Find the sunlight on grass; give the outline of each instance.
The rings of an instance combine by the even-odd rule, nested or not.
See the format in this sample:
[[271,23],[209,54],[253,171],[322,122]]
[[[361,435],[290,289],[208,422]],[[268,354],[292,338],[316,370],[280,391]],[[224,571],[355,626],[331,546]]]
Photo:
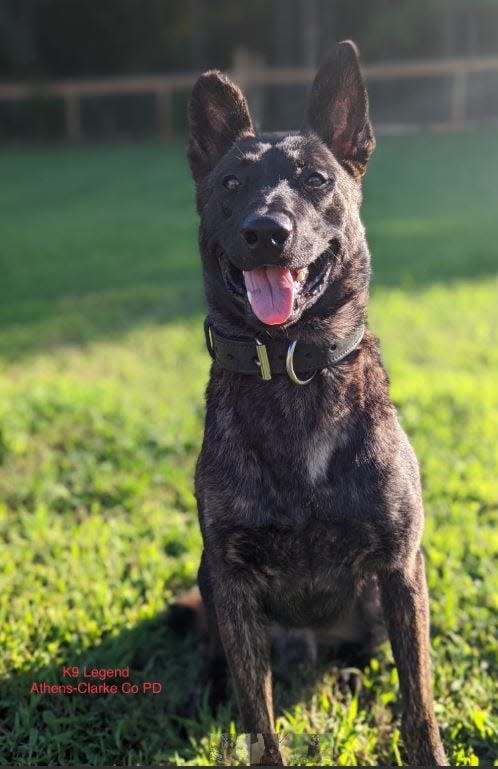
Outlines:
[[[236,708],[230,702],[215,725],[205,708],[197,722],[183,721],[190,736],[186,740],[177,713],[198,668],[195,640],[180,641],[166,624],[164,612],[171,598],[195,580],[201,545],[191,479],[202,435],[203,395],[210,362],[203,348],[201,287],[196,252],[192,194],[179,148],[146,147],[15,153],[7,159],[0,198],[6,205],[0,321],[0,536],[5,554],[0,579],[0,701],[6,714],[0,738],[2,764],[108,764],[167,763],[207,765],[213,738],[236,722]],[[392,382],[392,395],[421,462],[427,518],[424,542],[431,599],[436,701],[445,744],[453,765],[491,765],[498,760],[498,643],[495,626],[498,609],[497,364],[497,288],[493,273],[492,214],[475,212],[481,227],[477,241],[484,255],[475,260],[476,238],[462,223],[467,213],[456,184],[465,176],[460,161],[476,140],[474,136],[384,140],[368,181],[365,211],[374,259],[374,282],[370,314]],[[398,683],[387,646],[364,672],[360,695],[342,691],[335,670],[322,671],[316,683],[296,701],[280,683],[276,688],[279,729],[326,735],[328,761],[341,765],[400,764]],[[28,693],[33,680],[61,683],[61,664],[131,665],[135,680],[160,680],[165,686],[159,697],[42,697]],[[489,163],[498,161],[498,138],[485,135]],[[439,200],[426,198],[432,181],[439,191]],[[427,246],[423,253],[415,248],[418,234]]]

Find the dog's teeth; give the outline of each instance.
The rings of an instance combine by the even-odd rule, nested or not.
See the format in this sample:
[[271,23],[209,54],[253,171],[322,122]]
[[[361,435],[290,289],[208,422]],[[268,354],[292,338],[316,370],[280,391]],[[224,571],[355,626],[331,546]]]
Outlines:
[[296,275],[296,281],[301,283],[305,280],[307,273],[307,268],[305,267],[299,270]]
[[250,302],[251,302],[251,298],[252,296],[251,291],[247,290],[247,297],[249,301]]

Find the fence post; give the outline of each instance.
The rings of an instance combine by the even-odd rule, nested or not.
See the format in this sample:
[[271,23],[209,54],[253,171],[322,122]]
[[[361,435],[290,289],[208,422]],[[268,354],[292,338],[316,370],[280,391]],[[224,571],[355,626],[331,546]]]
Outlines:
[[73,92],[65,94],[64,98],[65,126],[66,140],[72,143],[79,143],[82,137],[81,124],[81,118],[80,97],[78,93]]
[[256,125],[261,126],[264,120],[264,93],[262,84],[257,82],[258,78],[265,70],[265,60],[260,54],[251,52],[243,47],[238,47],[234,50],[232,73],[233,78],[248,98],[250,105],[253,118]]
[[172,94],[170,90],[166,88],[162,88],[156,92],[156,99],[158,118],[159,136],[162,141],[170,141],[173,137],[174,132],[172,114]]
[[232,68],[233,77],[241,89],[245,90],[250,75],[251,65],[251,58],[248,50],[243,47],[237,47],[234,52],[233,57],[233,70]]
[[465,121],[467,114],[467,98],[468,82],[466,70],[461,66],[454,70],[451,101],[451,117],[454,128],[461,126]]

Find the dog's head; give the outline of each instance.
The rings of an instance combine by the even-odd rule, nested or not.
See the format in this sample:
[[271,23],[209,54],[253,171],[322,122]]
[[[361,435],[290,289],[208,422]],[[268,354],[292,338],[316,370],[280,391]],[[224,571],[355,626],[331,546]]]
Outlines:
[[328,319],[343,317],[336,331],[346,331],[363,317],[370,271],[369,256],[360,219],[361,179],[375,143],[368,113],[368,101],[354,44],[345,42],[338,45],[319,70],[312,88],[303,131],[283,136],[255,135],[248,105],[240,89],[224,75],[214,70],[203,74],[194,85],[189,108],[190,127],[188,157],[196,187],[198,208],[201,218],[200,240],[208,304],[213,318],[239,330],[242,325],[274,333],[300,330],[307,334],[326,329]]

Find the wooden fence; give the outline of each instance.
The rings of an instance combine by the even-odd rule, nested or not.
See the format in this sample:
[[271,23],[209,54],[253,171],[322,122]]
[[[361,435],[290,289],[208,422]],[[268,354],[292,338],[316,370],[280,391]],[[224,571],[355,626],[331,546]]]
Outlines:
[[[172,97],[175,93],[189,91],[199,73],[178,73],[159,75],[69,80],[33,83],[0,83],[0,102],[19,102],[43,98],[62,99],[64,104],[65,126],[65,139],[76,144],[82,140],[81,100],[88,97],[149,94],[155,97],[160,137],[166,141],[173,137]],[[388,62],[366,65],[363,70],[368,81],[391,81],[447,77],[451,79],[451,107],[447,120],[434,126],[440,129],[458,129],[468,124],[468,103],[469,75],[475,73],[498,72],[498,56]],[[267,68],[256,58],[250,56],[244,51],[237,51],[233,67],[229,74],[243,87],[308,85],[312,80],[316,71],[309,68]]]

